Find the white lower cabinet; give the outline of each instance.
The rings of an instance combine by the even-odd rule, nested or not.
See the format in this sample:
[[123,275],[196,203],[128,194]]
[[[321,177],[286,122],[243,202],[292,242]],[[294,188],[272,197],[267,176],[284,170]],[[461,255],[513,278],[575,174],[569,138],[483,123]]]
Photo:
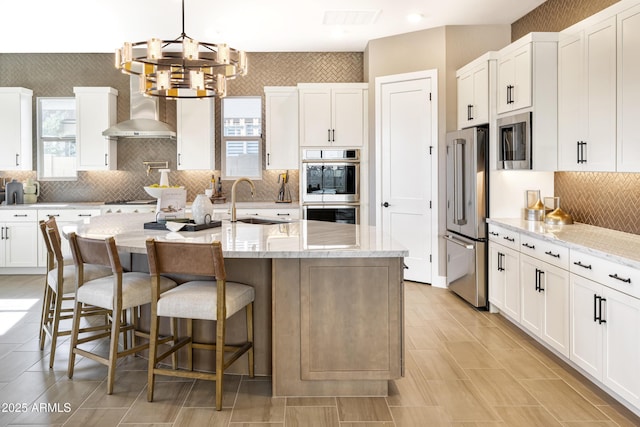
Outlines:
[[37,244],[36,210],[8,210],[0,213],[0,267],[36,267],[38,259],[36,250]]
[[280,218],[284,220],[293,219],[300,219],[300,214],[299,209],[295,208],[285,208],[281,209],[265,208],[258,208],[254,209],[248,208],[239,208],[235,210],[238,217],[247,216],[261,216],[267,217]]
[[569,357],[569,272],[540,260],[520,253],[520,270],[522,302],[521,307],[521,323],[526,328],[556,350],[565,356]]
[[490,241],[489,246],[489,299],[491,304],[516,321],[520,321],[520,308],[519,259],[520,255],[518,251]]
[[571,340],[570,359],[586,372],[634,405],[640,408],[640,371],[638,367],[640,354],[640,299],[611,288],[581,275],[596,276],[601,272],[613,271],[618,267],[609,262],[578,253],[572,255],[572,270],[577,272],[571,274]]

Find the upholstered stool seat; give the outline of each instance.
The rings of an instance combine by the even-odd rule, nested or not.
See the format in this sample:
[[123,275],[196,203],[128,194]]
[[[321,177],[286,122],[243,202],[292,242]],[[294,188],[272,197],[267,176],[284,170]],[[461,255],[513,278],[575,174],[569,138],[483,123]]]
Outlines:
[[[112,394],[117,360],[122,357],[137,353],[150,347],[147,342],[136,346],[136,337],[149,338],[148,334],[138,330],[138,307],[150,303],[152,298],[151,276],[147,273],[133,272],[124,272],[118,254],[114,238],[96,239],[81,237],[72,232],[69,237],[77,275],[77,286],[75,296],[75,306],[68,371],[69,379],[73,376],[76,353],[108,366],[107,387],[107,394]],[[95,306],[111,311],[111,324],[110,333],[79,337],[79,314],[82,304]],[[105,357],[80,347],[84,343],[109,336],[109,354]],[[110,276],[88,280],[87,269],[97,265],[110,267],[112,272]],[[162,293],[176,286],[174,281],[166,277],[159,277],[155,283]],[[119,350],[119,337],[122,332],[126,335],[130,330],[132,334],[132,347],[127,349],[127,339],[124,340],[125,346],[124,350]],[[126,321],[126,311],[131,311],[131,324]]]
[[[58,337],[70,335],[71,331],[60,329],[60,321],[72,318],[73,309],[62,305],[66,301],[73,301],[76,283],[75,267],[72,258],[65,258],[62,251],[61,240],[55,217],[50,217],[49,219],[40,221],[39,225],[47,253],[47,272],[45,280],[39,340],[40,349],[43,350],[46,336],[50,336],[51,344],[49,359],[49,367],[53,368],[55,359]],[[103,315],[105,320],[101,326],[92,326],[93,330],[108,328],[106,315],[105,311],[93,307],[83,306],[81,312],[81,316],[90,316]],[[92,266],[86,270],[86,275],[92,279],[112,275],[111,268],[102,266]]]
[[[221,411],[224,373],[226,369],[244,353],[248,354],[249,376],[254,377],[253,326],[253,302],[256,294],[252,286],[234,282],[227,282],[221,243],[216,240],[210,244],[171,242],[159,242],[149,238],[146,243],[150,271],[152,278],[152,289],[147,399],[152,402],[156,375],[175,376],[215,381],[216,393],[216,409]],[[226,344],[226,322],[228,318],[244,308],[246,312],[247,342],[236,345]],[[215,373],[193,371],[193,348],[215,351]],[[216,336],[205,342],[194,342],[192,319],[216,321]],[[158,354],[160,340],[158,339],[159,317],[171,318],[173,345],[162,354]],[[198,276],[203,278],[187,281],[166,292],[161,289],[162,274]],[[187,370],[176,370],[177,360],[177,350],[183,347],[187,348]],[[186,337],[177,337],[178,328],[174,327],[176,318],[186,321]],[[174,369],[161,368],[158,363],[171,355]]]

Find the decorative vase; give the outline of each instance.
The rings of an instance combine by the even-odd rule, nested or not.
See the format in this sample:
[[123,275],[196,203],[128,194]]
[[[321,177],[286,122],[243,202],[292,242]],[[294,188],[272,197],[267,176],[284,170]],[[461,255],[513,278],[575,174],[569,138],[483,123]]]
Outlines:
[[210,222],[212,217],[213,209],[213,205],[208,197],[204,194],[198,194],[192,204],[191,211],[192,209],[192,216],[195,224],[204,224]]

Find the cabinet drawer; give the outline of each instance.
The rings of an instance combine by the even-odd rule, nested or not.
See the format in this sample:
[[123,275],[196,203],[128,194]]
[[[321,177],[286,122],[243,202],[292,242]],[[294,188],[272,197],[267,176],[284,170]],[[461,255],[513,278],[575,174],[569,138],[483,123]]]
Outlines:
[[554,244],[550,242],[527,235],[520,235],[520,251],[525,254],[529,255],[538,259],[569,271],[569,249],[566,247]]
[[1,212],[0,213],[0,221],[5,222],[27,222],[31,221],[33,222],[37,221],[37,210],[6,210]]
[[271,209],[267,208],[265,209],[259,208],[257,209],[243,208],[241,209],[237,209],[236,213],[238,217],[243,216],[253,216],[270,217],[284,219],[299,219],[299,209]]
[[40,209],[38,211],[38,220],[46,220],[51,216],[55,217],[57,222],[87,221],[92,217],[100,215],[100,209]]
[[571,250],[571,259],[570,268],[571,272],[602,284],[606,286],[637,298],[640,298],[640,270],[592,255],[575,250]]
[[520,244],[520,235],[519,233],[493,224],[489,224],[489,240],[511,248],[515,250],[519,250]]

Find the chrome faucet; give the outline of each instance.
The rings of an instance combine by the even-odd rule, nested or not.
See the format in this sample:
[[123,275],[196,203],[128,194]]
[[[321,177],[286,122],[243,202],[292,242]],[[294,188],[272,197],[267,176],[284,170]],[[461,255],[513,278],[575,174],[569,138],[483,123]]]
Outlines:
[[254,197],[255,195],[255,185],[250,179],[245,177],[241,177],[236,180],[233,184],[231,190],[231,222],[237,222],[236,213],[236,187],[239,182],[244,181],[248,182],[251,187],[251,196]]

